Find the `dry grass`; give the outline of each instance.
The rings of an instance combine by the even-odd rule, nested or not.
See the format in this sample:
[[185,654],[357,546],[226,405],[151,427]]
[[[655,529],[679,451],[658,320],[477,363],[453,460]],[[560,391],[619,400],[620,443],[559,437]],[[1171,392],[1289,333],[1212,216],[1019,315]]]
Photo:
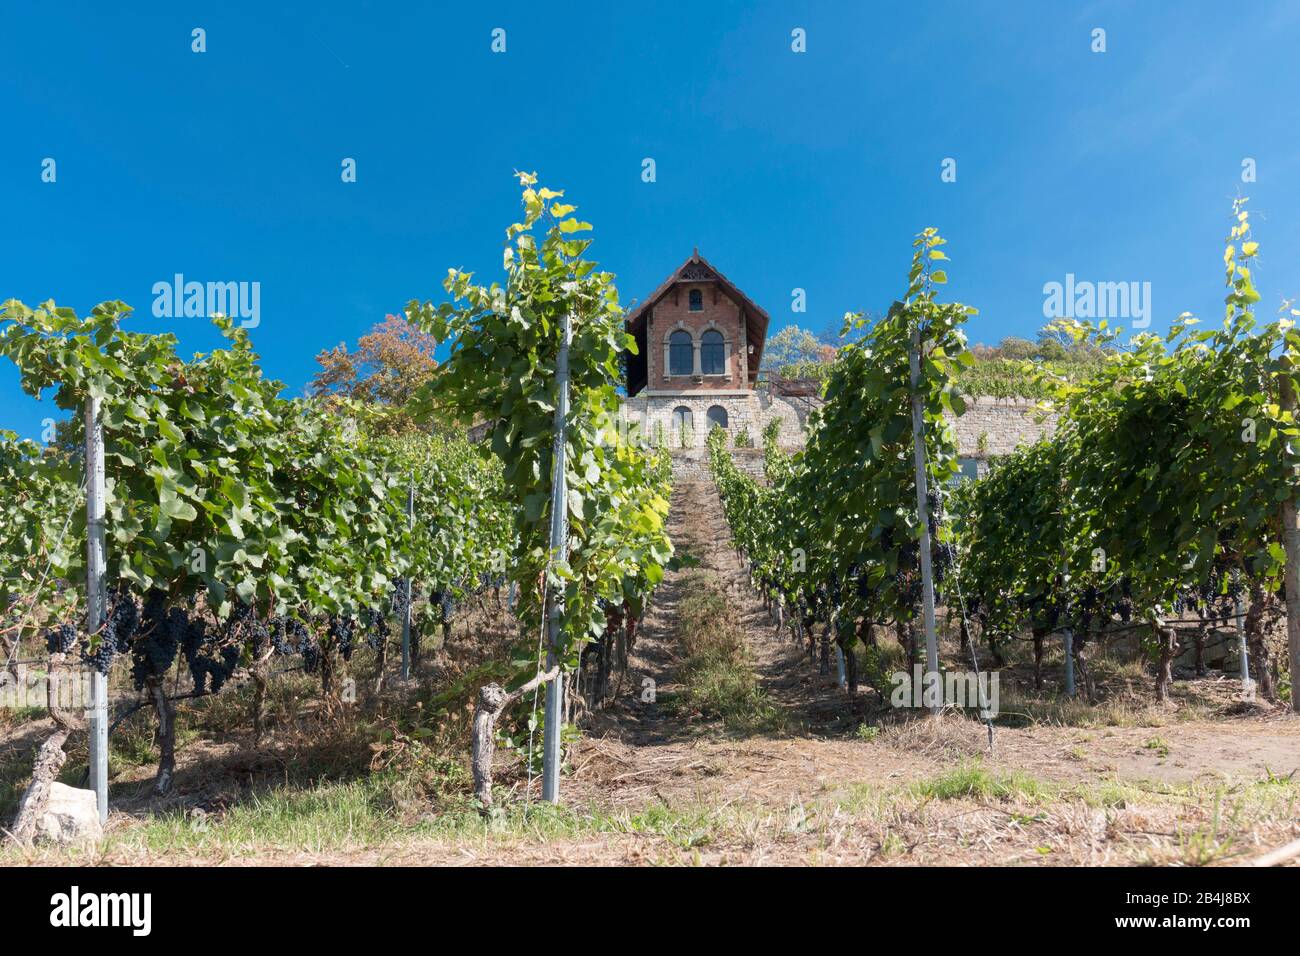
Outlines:
[[429,813],[393,800],[391,780],[384,774],[366,780],[282,788],[232,806],[204,812],[177,809],[137,820],[116,817],[105,845],[90,853],[42,848],[26,853],[0,850],[0,863],[509,863],[564,862],[591,864],[806,864],[1127,865],[1148,864],[1217,865],[1239,861],[1294,837],[1298,792],[1293,781],[1268,780],[1219,786],[1174,786],[1112,782],[1069,786],[1025,774],[996,772],[973,760],[906,784],[862,782],[807,799],[737,802],[650,801],[630,808],[583,802],[567,806],[511,804],[486,821],[466,805]]
[[736,620],[733,609],[716,575],[707,571],[691,571],[683,581],[684,595],[678,606],[677,635],[684,659],[678,671],[678,677],[683,686],[680,695],[682,707],[707,719],[721,719],[728,730],[738,733],[780,732],[782,721],[780,711],[774,707],[759,682],[749,659],[744,630]]

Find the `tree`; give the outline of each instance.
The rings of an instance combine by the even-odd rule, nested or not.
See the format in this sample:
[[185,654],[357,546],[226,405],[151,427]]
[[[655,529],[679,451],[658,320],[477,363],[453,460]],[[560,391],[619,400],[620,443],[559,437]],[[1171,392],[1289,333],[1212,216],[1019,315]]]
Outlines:
[[768,339],[764,348],[763,367],[768,370],[779,370],[786,366],[802,363],[824,362],[824,346],[813,333],[796,325],[789,325]]
[[312,396],[338,396],[384,407],[385,411],[376,425],[381,432],[400,433],[416,430],[415,420],[404,411],[406,405],[433,376],[438,364],[433,355],[438,343],[433,336],[416,328],[404,317],[389,314],[358,340],[355,351],[350,351],[345,343],[319,353],[316,359],[321,368],[309,385]]

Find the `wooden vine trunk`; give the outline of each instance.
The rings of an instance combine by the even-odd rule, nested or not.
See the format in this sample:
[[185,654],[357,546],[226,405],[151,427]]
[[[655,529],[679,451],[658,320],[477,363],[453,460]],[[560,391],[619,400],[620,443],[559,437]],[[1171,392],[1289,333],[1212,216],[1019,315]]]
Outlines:
[[154,783],[154,794],[158,796],[166,795],[170,790],[175,773],[175,710],[173,702],[168,698],[162,677],[152,676],[146,680],[146,689],[157,715],[158,724],[156,738],[160,752],[159,764]]
[[35,762],[32,779],[21,798],[11,831],[11,837],[14,842],[24,846],[30,844],[36,835],[40,820],[48,804],[51,786],[66,760],[66,754],[63,749],[69,735],[68,728],[59,727],[41,746]]
[[380,694],[383,690],[385,678],[385,670],[388,647],[388,642],[385,638],[380,644],[377,655],[376,666],[375,695]]
[[472,724],[471,760],[474,794],[484,812],[492,806],[492,765],[495,752],[495,732],[498,718],[522,696],[550,680],[559,673],[559,667],[554,667],[544,673],[540,673],[516,690],[507,693],[499,684],[491,683],[480,688]]
[[1087,652],[1087,630],[1077,633],[1073,642],[1073,652],[1076,664],[1076,674],[1079,682],[1083,689],[1086,701],[1091,705],[1096,702],[1096,689],[1090,670]]
[[260,745],[264,732],[264,722],[265,700],[268,687],[268,679],[261,667],[250,668],[250,677],[254,686],[251,706],[252,712],[253,734],[254,745]]
[[39,822],[48,805],[51,786],[66,761],[65,744],[72,731],[84,729],[84,722],[63,710],[59,701],[64,654],[50,654],[47,678],[47,704],[56,729],[39,749],[35,762],[31,781],[22,795],[10,834],[15,842],[25,845],[31,842],[36,834]]
[[1177,632],[1173,627],[1158,623],[1155,627],[1158,645],[1157,677],[1155,687],[1156,701],[1163,704],[1169,702],[1172,683],[1172,662],[1177,650]]
[[900,621],[896,626],[896,630],[899,641],[906,654],[909,670],[916,661],[918,652],[915,629],[911,621]]
[[1269,596],[1258,582],[1252,581],[1250,585],[1250,599],[1245,619],[1245,629],[1249,652],[1250,664],[1258,693],[1271,702],[1277,702],[1277,694],[1272,672],[1270,651],[1265,637],[1263,620]]
[[1000,668],[1005,666],[1005,658],[1002,652],[1001,646],[996,634],[986,626],[986,621],[981,625],[985,635],[990,655],[995,666]]
[[855,651],[856,637],[853,632],[852,628],[846,628],[835,638],[844,658],[847,689],[850,697],[856,697],[858,688],[858,676],[857,659]]

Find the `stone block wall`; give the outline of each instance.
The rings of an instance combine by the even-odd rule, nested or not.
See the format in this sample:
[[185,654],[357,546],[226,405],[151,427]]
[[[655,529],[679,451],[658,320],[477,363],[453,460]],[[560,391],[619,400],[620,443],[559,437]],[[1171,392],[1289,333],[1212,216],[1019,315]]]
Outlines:
[[[670,454],[672,461],[674,481],[711,480],[707,448],[671,449]],[[730,449],[734,461],[739,469],[760,481],[764,480],[763,463],[763,453],[761,449],[735,448]]]
[[[661,429],[665,445],[674,448],[703,448],[711,424],[710,411],[718,421],[725,413],[728,444],[733,446],[737,435],[745,431],[755,446],[761,445],[763,429],[775,418],[783,423],[777,444],[792,448],[802,447],[804,428],[811,405],[796,399],[774,396],[766,391],[745,391],[734,394],[703,394],[692,391],[662,395],[646,390],[632,398],[624,400],[625,415],[638,425],[650,441],[656,441]],[[675,425],[674,414],[681,407],[689,410],[690,425],[683,443]]]
[[973,464],[979,476],[987,471],[990,458],[1010,453],[1019,445],[1032,443],[1055,430],[1057,415],[1041,413],[1033,400],[979,397],[968,399],[965,413],[959,417],[949,419],[955,429],[960,457]]
[[[703,447],[710,427],[709,411],[720,417],[718,409],[725,413],[728,444],[734,446],[735,436],[745,429],[756,447],[761,445],[763,429],[775,418],[782,422],[777,444],[790,450],[803,447],[808,416],[820,401],[774,395],[768,390],[749,391],[736,394],[702,394],[690,391],[665,395],[645,391],[623,402],[627,416],[643,429],[643,433],[653,442],[662,430],[664,443],[674,449]],[[990,458],[1009,453],[1019,445],[1032,443],[1055,429],[1056,415],[1042,413],[1032,400],[979,397],[968,400],[966,413],[951,420],[956,432],[960,456],[977,466],[979,475],[986,471]],[[674,412],[682,407],[690,411],[690,427],[683,444],[675,428]]]

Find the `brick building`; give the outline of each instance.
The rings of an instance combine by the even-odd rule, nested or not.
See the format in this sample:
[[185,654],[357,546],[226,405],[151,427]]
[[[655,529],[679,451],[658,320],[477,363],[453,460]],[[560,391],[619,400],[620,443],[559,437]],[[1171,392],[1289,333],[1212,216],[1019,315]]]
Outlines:
[[626,326],[637,342],[638,353],[627,355],[627,410],[652,435],[660,433],[673,448],[699,447],[712,426],[722,427],[733,438],[745,431],[756,444],[762,429],[774,416],[789,422],[782,439],[799,442],[806,410],[777,396],[755,390],[770,316],[696,251],[626,317]]
[[627,330],[636,338],[640,354],[629,358],[627,389],[630,397],[642,391],[684,393],[745,393],[752,391],[761,360],[769,319],[767,312],[753,302],[696,251],[626,317]]

